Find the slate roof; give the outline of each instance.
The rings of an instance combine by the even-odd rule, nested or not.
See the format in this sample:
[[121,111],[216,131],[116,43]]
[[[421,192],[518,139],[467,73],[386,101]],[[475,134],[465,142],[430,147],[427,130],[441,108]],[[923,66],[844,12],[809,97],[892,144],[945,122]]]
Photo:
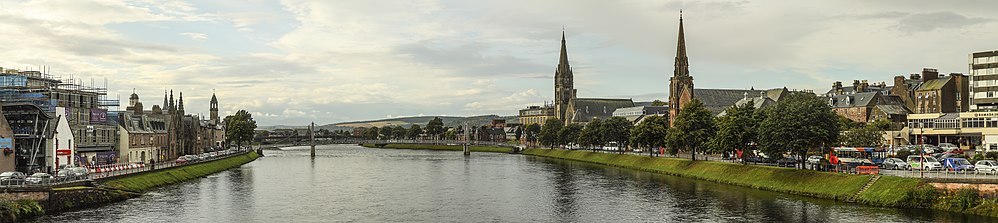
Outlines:
[[[750,102],[752,102],[754,107],[757,109],[764,108],[772,105],[776,103],[777,102],[769,97],[762,97],[756,96],[758,97],[752,97],[744,98],[736,102],[733,106],[741,106]],[[720,113],[715,116],[724,116],[726,113],[726,111],[721,111]]]
[[611,117],[613,112],[618,108],[633,107],[635,103],[630,99],[612,99],[590,98],[572,98],[567,105],[566,119],[572,122],[587,122],[594,118],[605,119]]
[[693,96],[697,99],[704,103],[705,107],[712,112],[712,115],[717,115],[740,100],[745,98],[747,93],[748,97],[754,96],[758,96],[762,90],[750,90],[728,89],[694,89]]
[[831,107],[835,108],[858,107],[864,107],[871,106],[876,104],[876,99],[881,96],[880,92],[865,92],[863,93],[857,93],[845,95],[834,95],[830,97],[830,103]]
[[942,78],[930,80],[923,83],[918,89],[919,91],[926,90],[938,90],[942,88],[949,82],[950,82],[951,77],[944,77],[946,78]]
[[890,104],[892,105],[877,105],[876,108],[882,111],[887,114],[894,115],[906,115],[911,113],[905,106],[901,105],[894,105]]

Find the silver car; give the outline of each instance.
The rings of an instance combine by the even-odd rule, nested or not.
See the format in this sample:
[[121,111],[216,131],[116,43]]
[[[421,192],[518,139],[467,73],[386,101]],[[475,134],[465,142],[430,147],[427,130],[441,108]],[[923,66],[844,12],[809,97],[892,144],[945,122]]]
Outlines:
[[881,165],[883,169],[909,169],[910,167],[908,163],[898,158],[886,158]]
[[976,162],[974,166],[975,166],[976,171],[979,172],[991,174],[998,174],[998,162],[997,162],[993,160],[981,160]]
[[0,184],[9,185],[22,183],[25,180],[26,176],[24,173],[20,172],[12,171],[8,171],[10,172],[6,172],[0,173]]
[[45,173],[35,173],[30,176],[26,178],[26,183],[31,184],[47,184],[51,182],[52,178],[53,177],[49,174]]

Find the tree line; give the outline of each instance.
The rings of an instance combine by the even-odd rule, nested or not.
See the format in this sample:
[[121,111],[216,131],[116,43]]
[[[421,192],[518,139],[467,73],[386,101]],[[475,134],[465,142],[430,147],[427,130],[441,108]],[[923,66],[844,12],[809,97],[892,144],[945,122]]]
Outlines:
[[[758,110],[751,102],[727,108],[724,116],[714,117],[701,101],[695,99],[685,105],[669,128],[668,117],[650,116],[635,125],[621,117],[612,117],[605,120],[595,119],[584,125],[572,124],[564,126],[560,120],[550,119],[541,127],[538,133],[540,143],[550,148],[563,146],[589,148],[597,148],[613,143],[623,147],[628,145],[634,148],[646,148],[652,150],[664,147],[669,154],[676,155],[680,153],[689,154],[690,158],[696,160],[698,154],[720,154],[730,156],[754,150],[764,153],[772,160],[790,156],[802,161],[809,154],[826,154],[831,147],[840,145],[855,146],[874,146],[882,143],[881,132],[891,124],[883,119],[864,126],[844,121],[844,117],[837,115],[825,101],[816,95],[808,93],[792,92],[776,104]],[[745,158],[753,154],[742,154]]]

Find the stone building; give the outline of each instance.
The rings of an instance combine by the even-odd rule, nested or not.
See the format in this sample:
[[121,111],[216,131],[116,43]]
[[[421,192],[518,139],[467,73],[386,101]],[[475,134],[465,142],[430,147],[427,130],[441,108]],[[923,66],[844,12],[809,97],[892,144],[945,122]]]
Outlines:
[[554,106],[556,117],[560,120],[566,120],[566,112],[570,100],[576,98],[577,91],[574,88],[574,81],[573,72],[568,60],[566,41],[564,31],[563,32],[563,36],[561,42],[561,48],[559,62],[555,72],[555,87],[554,98],[555,96]]
[[965,75],[957,73],[952,73],[947,76],[940,76],[936,69],[928,68],[924,68],[922,74],[923,82],[915,92],[915,96],[913,112],[921,114],[928,113],[941,113],[964,112],[969,111],[969,80]]
[[693,78],[689,72],[689,64],[685,42],[682,16],[680,16],[678,38],[677,54],[674,63],[674,71],[673,75],[670,79],[669,90],[669,114],[668,112],[670,127],[675,119],[685,105],[694,99],[701,101],[707,109],[711,111],[713,115],[718,115],[727,108],[732,106],[737,102],[747,97],[746,95],[758,95],[763,94],[775,101],[778,101],[789,92],[786,88],[779,88],[768,90],[756,90],[753,88],[747,90],[735,89],[698,89],[694,88]]
[[520,123],[524,126],[528,126],[534,124],[543,125],[548,119],[556,117],[555,107],[550,105],[545,105],[543,106],[530,106],[524,109],[519,110],[519,114],[518,118]]
[[834,95],[828,98],[828,102],[833,111],[837,114],[859,123],[866,123],[880,118],[884,118],[896,122],[904,122],[907,116],[910,112],[902,105],[904,103],[900,97],[891,95],[884,95],[882,92],[876,91],[857,93],[850,94]]
[[168,135],[167,122],[159,116],[154,114],[163,112],[158,105],[147,111],[143,111],[143,104],[140,102],[137,94],[133,93],[130,98],[129,105],[126,110],[120,117],[119,125],[120,139],[119,152],[120,162],[131,163],[148,163],[154,161],[159,162],[164,161],[160,153],[165,152],[169,147],[167,140]]
[[566,125],[573,123],[585,124],[594,119],[599,119],[604,120],[613,116],[613,113],[620,108],[635,107],[634,102],[630,99],[619,99],[597,98],[575,98],[570,100],[566,110],[565,121]]

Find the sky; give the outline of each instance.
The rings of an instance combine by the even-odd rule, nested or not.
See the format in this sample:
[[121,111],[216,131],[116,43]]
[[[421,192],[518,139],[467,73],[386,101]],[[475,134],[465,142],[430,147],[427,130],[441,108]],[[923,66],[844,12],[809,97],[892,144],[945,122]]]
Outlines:
[[518,109],[553,101],[553,78],[563,29],[567,37],[569,58],[573,68],[578,97],[632,98],[636,101],[667,100],[668,77],[672,76],[680,9],[683,15],[690,69],[696,88],[770,88],[807,89],[825,93],[835,80],[848,84],[857,79],[892,82],[893,76],[920,72],[923,67],[937,68],[942,73],[967,73],[968,53],[998,49],[998,1],[856,0],[798,1],[677,1],[645,0],[599,1],[545,0],[328,0],[322,1],[288,0],[190,1],[166,0],[111,1],[103,0],[5,0],[0,2],[0,67],[35,70],[45,65],[51,74],[103,86],[106,79],[110,96],[125,102],[134,89],[146,108],[162,103],[165,89],[183,93],[187,112],[207,115],[211,93],[217,94],[222,116],[247,109],[261,126],[319,124],[420,115],[515,115]]

